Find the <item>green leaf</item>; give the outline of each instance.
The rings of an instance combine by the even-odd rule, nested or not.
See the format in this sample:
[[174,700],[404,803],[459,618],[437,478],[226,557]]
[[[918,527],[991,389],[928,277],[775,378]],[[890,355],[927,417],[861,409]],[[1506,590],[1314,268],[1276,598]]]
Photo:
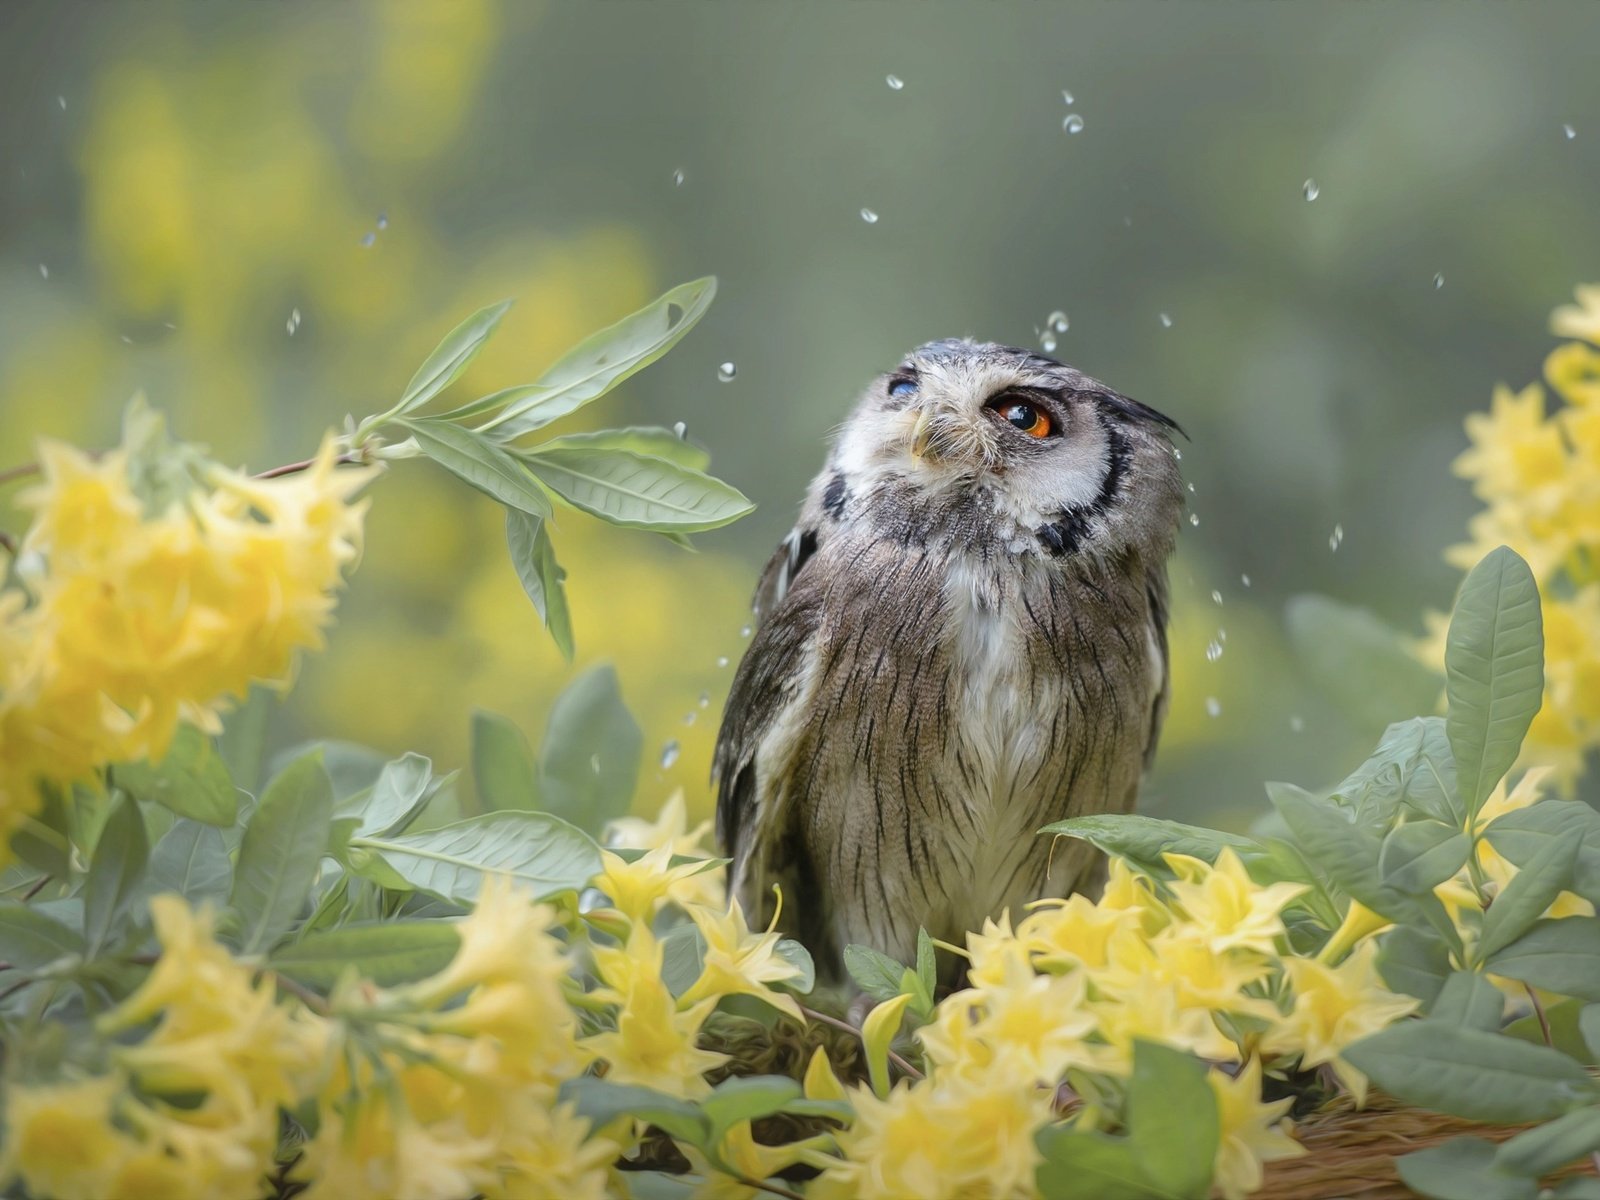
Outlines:
[[1446,979],[1431,1007],[1428,1019],[1467,1028],[1493,1032],[1499,1029],[1504,1011],[1504,998],[1501,992],[1482,975],[1471,972],[1454,972]]
[[1538,920],[1527,933],[1486,960],[1485,967],[1491,973],[1501,975],[1551,991],[1589,1001],[1600,1001],[1600,919],[1593,916]]
[[1495,1165],[1512,1173],[1537,1177],[1547,1174],[1579,1158],[1600,1150],[1600,1110],[1588,1108],[1565,1114],[1546,1124],[1519,1134],[1500,1146],[1495,1155]]
[[479,310],[458,325],[442,340],[417,371],[407,386],[396,411],[402,414],[419,408],[456,380],[476,356],[513,302],[509,299]]
[[1543,1006],[1543,1024],[1538,1013],[1532,1012],[1507,1024],[1501,1031],[1505,1035],[1536,1044],[1549,1045],[1586,1066],[1596,1065],[1596,1056],[1589,1051],[1580,1030],[1580,1017],[1584,1006],[1581,1001],[1566,997],[1553,1003],[1546,1002]]
[[1269,795],[1290,828],[1301,851],[1328,874],[1334,883],[1374,912],[1403,924],[1432,927],[1451,947],[1459,947],[1459,936],[1439,900],[1431,894],[1412,895],[1384,882],[1379,866],[1382,845],[1376,834],[1349,821],[1346,811],[1289,785],[1268,784]]
[[1600,1200],[1600,1179],[1584,1176],[1577,1176],[1564,1179],[1549,1193],[1548,1200]]
[[622,1116],[629,1116],[658,1127],[673,1137],[695,1146],[704,1146],[710,1129],[710,1121],[694,1104],[642,1086],[622,1084],[590,1076],[565,1081],[561,1086],[559,1095],[561,1102],[574,1104],[578,1115],[587,1118],[596,1129]]
[[386,838],[360,836],[350,839],[352,870],[385,886],[416,888],[461,904],[476,901],[485,873],[505,874],[539,899],[583,888],[600,869],[599,848],[582,830],[546,813],[500,812],[474,817],[430,831]]
[[305,904],[328,840],[333,810],[333,790],[319,750],[314,750],[293,761],[269,783],[244,832],[230,902],[241,919],[240,946],[245,953],[259,953],[290,928]]
[[759,1119],[782,1111],[803,1094],[800,1085],[791,1077],[775,1075],[732,1077],[721,1082],[710,1095],[700,1100],[700,1109],[711,1125],[706,1144],[714,1149],[719,1146],[725,1134],[739,1121]]
[[262,686],[251,686],[244,702],[225,719],[223,731],[216,743],[216,749],[230,778],[239,787],[253,794],[260,778],[268,722],[274,707],[275,693]]
[[660,942],[663,958],[660,977],[675,998],[687,991],[699,978],[703,970],[704,939],[696,925],[687,922],[678,925],[661,937]]
[[1449,947],[1432,931],[1399,925],[1382,936],[1376,961],[1379,972],[1388,988],[1420,999],[1426,1009],[1434,1004],[1452,971]]
[[774,948],[777,957],[799,968],[802,974],[779,982],[774,986],[799,995],[808,995],[815,987],[815,967],[813,959],[808,950],[799,942],[788,938],[781,938]]
[[675,1174],[663,1171],[630,1169],[615,1175],[626,1190],[624,1194],[626,1200],[692,1200],[703,1181],[696,1176]]
[[432,763],[427,757],[408,752],[400,758],[385,764],[370,789],[341,801],[334,808],[338,817],[354,816],[360,821],[353,832],[382,835],[401,831],[416,818],[429,797],[432,778]]
[[1409,821],[1392,829],[1382,840],[1379,863],[1383,884],[1411,894],[1431,893],[1433,888],[1454,876],[1466,862],[1472,843],[1465,833],[1437,821],[1424,819]]
[[401,424],[411,432],[425,455],[475,488],[506,506],[543,519],[554,514],[550,501],[524,466],[508,452],[479,434],[439,419],[416,418],[402,420]]
[[1286,606],[1286,625],[1295,655],[1313,684],[1362,729],[1381,728],[1397,714],[1428,712],[1435,708],[1440,688],[1438,677],[1412,654],[1401,637],[1371,612],[1318,595],[1303,595],[1292,598]]
[[1457,599],[1446,641],[1445,660],[1448,707],[1446,729],[1457,767],[1462,799],[1468,813],[1475,815],[1485,798],[1514,763],[1526,733],[1541,704],[1544,680],[1542,619],[1537,584],[1524,559],[1503,545],[1489,554],[1467,575]]
[[843,957],[846,970],[864,994],[881,1003],[889,1000],[902,993],[902,981],[907,969],[905,965],[865,945],[851,944],[846,946]]
[[539,444],[539,451],[572,449],[591,450],[620,449],[647,456],[663,459],[692,470],[705,471],[710,463],[710,453],[702,447],[679,436],[672,430],[660,427],[626,427],[566,435],[550,439]]
[[1107,853],[1162,876],[1170,876],[1171,872],[1162,859],[1164,853],[1180,854],[1213,862],[1223,848],[1233,848],[1246,862],[1267,853],[1261,845],[1248,837],[1136,814],[1103,813],[1064,819],[1044,826],[1037,833],[1081,839]]
[[308,934],[279,948],[268,959],[272,969],[302,984],[323,991],[329,991],[343,973],[353,968],[361,977],[385,988],[408,983],[438,972],[448,965],[460,946],[460,937],[452,925],[438,921],[392,921],[354,925]]
[[1171,1194],[1156,1190],[1147,1177],[1128,1139],[1112,1137],[1100,1132],[1078,1130],[1062,1126],[1045,1126],[1036,1133],[1035,1140],[1044,1160],[1036,1170],[1036,1184],[1043,1200],[1150,1200],[1153,1196],[1165,1200],[1183,1200]]
[[564,658],[570,663],[575,653],[570,610],[564,587],[566,572],[557,561],[545,522],[524,512],[507,508],[507,538],[510,558],[522,586]]
[[716,292],[716,279],[708,277],[675,287],[651,304],[583,340],[546,371],[538,383],[507,403],[503,411],[483,428],[500,441],[510,441],[575,411],[664,355],[705,314]]
[[1128,1095],[1128,1119],[1131,1147],[1146,1177],[1163,1193],[1204,1199],[1209,1193],[1220,1136],[1220,1118],[1216,1099],[1207,1081],[1206,1066],[1189,1053],[1151,1042],[1135,1041],[1132,1077]]
[[1581,1036],[1591,1055],[1600,1061],[1600,1005],[1584,1006],[1579,1016],[1579,1028]]
[[1482,928],[1474,953],[1479,962],[1486,961],[1522,937],[1571,883],[1579,842],[1573,841],[1549,843],[1501,889],[1485,912]]
[[66,880],[73,874],[71,833],[72,821],[68,807],[59,790],[52,785],[43,782],[39,785],[40,805],[34,813],[22,817],[21,822],[11,838],[11,849],[21,861],[52,878]]
[[221,827],[232,826],[237,814],[237,790],[220,755],[215,751],[209,738],[192,726],[180,725],[167,754],[159,764],[144,762],[122,764],[115,768],[116,783],[142,801],[159,803],[179,815]]
[[721,480],[673,462],[620,449],[551,449],[541,446],[520,456],[535,476],[572,506],[617,526],[665,531],[691,532],[720,528],[753,511],[754,506],[741,492]]
[[83,955],[86,946],[78,932],[25,904],[14,900],[0,900],[0,959],[21,971],[34,971],[65,957]]
[[1570,1058],[1550,1048],[1532,1045],[1499,1035],[1427,1020],[1399,1022],[1346,1048],[1342,1057],[1370,1077],[1373,1084],[1402,1102],[1477,1121],[1519,1123],[1548,1119],[1595,1098],[1595,1088],[1584,1069]]
[[180,817],[154,847],[150,859],[149,882],[155,890],[176,893],[193,902],[205,899],[223,901],[229,893],[233,872],[226,841],[221,831],[210,825]]
[[488,810],[539,811],[539,792],[531,750],[526,738],[513,722],[498,714],[477,710],[472,715],[471,748],[474,781],[481,806]]
[[145,826],[137,804],[125,795],[118,795],[113,805],[95,847],[84,886],[84,935],[87,956],[93,957],[107,944],[120,918],[127,912],[148,867],[149,847]]
[[1538,1180],[1500,1170],[1496,1162],[1496,1148],[1493,1143],[1474,1137],[1458,1137],[1447,1142],[1394,1159],[1401,1180],[1418,1194],[1438,1200],[1533,1200],[1539,1193]]
[[1346,807],[1354,808],[1361,824],[1389,825],[1401,809],[1463,829],[1466,815],[1458,800],[1455,767],[1442,717],[1421,717],[1390,725],[1367,761],[1334,789],[1333,798]]
[[1494,820],[1483,833],[1497,852],[1519,867],[1529,863],[1551,842],[1576,843],[1578,847],[1574,888],[1588,899],[1600,899],[1600,814],[1581,800],[1546,799],[1506,813]]
[[556,700],[545,733],[540,770],[540,789],[546,809],[591,832],[598,832],[608,820],[626,813],[635,789],[644,737],[624,704],[614,668],[604,664],[579,676]]

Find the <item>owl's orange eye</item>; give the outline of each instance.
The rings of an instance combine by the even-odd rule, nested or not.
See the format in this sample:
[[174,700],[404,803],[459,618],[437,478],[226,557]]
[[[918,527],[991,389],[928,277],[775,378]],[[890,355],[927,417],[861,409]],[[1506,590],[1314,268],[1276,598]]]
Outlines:
[[1055,432],[1055,426],[1050,417],[1039,406],[1027,401],[1011,399],[1002,401],[996,407],[999,416],[1029,436],[1038,439],[1047,438]]

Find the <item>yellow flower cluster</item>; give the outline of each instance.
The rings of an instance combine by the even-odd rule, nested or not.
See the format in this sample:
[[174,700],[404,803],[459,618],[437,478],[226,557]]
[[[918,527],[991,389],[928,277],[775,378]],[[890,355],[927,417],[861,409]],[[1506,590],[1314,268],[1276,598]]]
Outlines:
[[16,560],[17,587],[0,591],[0,846],[37,807],[39,783],[78,781],[103,764],[164,756],[180,719],[215,733],[219,706],[257,680],[287,685],[298,649],[319,647],[343,568],[358,554],[365,504],[351,498],[371,477],[372,469],[337,470],[331,437],[307,471],[265,481],[206,464],[206,483],[155,510],[136,491],[136,466],[125,446],[94,459],[67,445],[46,441],[38,447],[42,480],[17,498],[33,519]]
[[[1546,357],[1543,376],[1558,402],[1551,412],[1545,387],[1534,382],[1516,393],[1502,385],[1495,388],[1489,413],[1467,416],[1465,428],[1472,446],[1454,463],[1455,472],[1470,480],[1487,507],[1469,522],[1470,540],[1446,553],[1451,562],[1467,570],[1497,545],[1509,545],[1527,560],[1540,584],[1545,622],[1546,697],[1526,741],[1523,762],[1554,765],[1563,784],[1570,784],[1582,768],[1585,753],[1600,745],[1600,286],[1580,286],[1576,304],[1560,307],[1552,314],[1551,331],[1566,340]],[[1433,615],[1425,654],[1442,663],[1446,618]]]
[[1084,1102],[1079,1128],[1094,1128],[1131,1067],[1135,1040],[1181,1047],[1214,1064],[1209,1073],[1221,1120],[1221,1142],[1214,1165],[1217,1191],[1231,1200],[1260,1187],[1264,1163],[1301,1153],[1282,1118],[1290,1102],[1261,1099],[1262,1066],[1311,1068],[1327,1064],[1358,1093],[1365,1082],[1340,1056],[1341,1049],[1416,1009],[1416,1001],[1388,992],[1376,977],[1373,942],[1362,940],[1342,963],[1314,961],[1285,953],[1281,910],[1305,889],[1293,884],[1256,885],[1232,850],[1224,850],[1214,865],[1178,854],[1165,857],[1176,878],[1163,888],[1114,859],[1103,898],[1039,902],[1013,929],[1005,918],[968,937],[969,987],[945,999],[917,1034],[928,1070],[924,1079],[898,1085],[884,1099],[860,1088],[851,1097],[858,1119],[838,1140],[842,1158],[828,1159],[819,1195],[844,1197],[1032,1196],[1038,1155],[1032,1135],[1053,1118],[1058,1085],[1066,1081]]

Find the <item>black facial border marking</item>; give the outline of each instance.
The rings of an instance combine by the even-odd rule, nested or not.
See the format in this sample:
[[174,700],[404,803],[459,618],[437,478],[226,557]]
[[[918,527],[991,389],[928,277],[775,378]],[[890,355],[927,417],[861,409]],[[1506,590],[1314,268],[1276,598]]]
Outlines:
[[1093,520],[1103,515],[1112,505],[1128,471],[1133,451],[1127,434],[1105,412],[1103,408],[1096,406],[1094,411],[1107,439],[1108,461],[1106,474],[1098,493],[1092,501],[1063,509],[1057,519],[1039,527],[1034,532],[1047,553],[1057,557],[1076,553],[1088,535]]

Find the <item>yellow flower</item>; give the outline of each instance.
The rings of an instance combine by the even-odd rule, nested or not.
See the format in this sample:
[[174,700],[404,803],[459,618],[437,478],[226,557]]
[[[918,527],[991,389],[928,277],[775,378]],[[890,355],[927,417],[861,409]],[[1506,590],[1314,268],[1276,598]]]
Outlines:
[[1095,1057],[1101,1070],[1124,1076],[1132,1070],[1134,1043],[1140,1040],[1158,1042],[1190,1051],[1205,1059],[1225,1060],[1237,1055],[1233,1043],[1222,1034],[1209,1010],[1182,1004],[1176,984],[1147,980],[1139,986],[1116,995],[1091,999],[1089,1006],[1104,1044],[1095,1047]]
[[998,920],[985,917],[981,930],[967,932],[968,981],[975,986],[1001,983],[1008,975],[1011,963],[1015,961],[1028,962],[1028,947],[1020,941],[1012,928],[1009,911],[1004,911]]
[[119,1078],[107,1076],[66,1083],[42,1085],[11,1085],[5,1092],[6,1139],[1,1177],[19,1174],[31,1194],[67,1200],[100,1200],[111,1192],[114,1175],[135,1144],[112,1124],[113,1108],[124,1089]]
[[1251,880],[1234,850],[1224,847],[1213,866],[1190,856],[1169,854],[1162,856],[1180,878],[1169,886],[1175,903],[1196,927],[1205,932],[1214,953],[1241,947],[1271,954],[1284,929],[1279,913],[1287,904],[1307,890],[1306,885],[1287,883],[1258,886]]
[[481,1193],[491,1200],[523,1200],[528,1197],[546,1195],[567,1200],[603,1200],[614,1193],[608,1187],[609,1169],[623,1149],[607,1137],[590,1136],[589,1121],[576,1115],[571,1106],[535,1102],[518,1104],[507,1117],[508,1131],[498,1150],[496,1177],[480,1185]]
[[1566,451],[1558,426],[1545,420],[1544,391],[1538,384],[1531,384],[1515,394],[1503,385],[1495,386],[1489,414],[1469,414],[1464,422],[1472,447],[1457,458],[1452,467],[1457,475],[1473,480],[1477,493],[1486,499],[1520,495],[1558,479],[1566,467]]
[[630,863],[610,850],[601,850],[602,871],[591,884],[611,899],[613,908],[631,921],[648,923],[666,900],[673,900],[687,907],[704,895],[705,888],[690,881],[707,868],[700,862],[687,862],[674,866],[669,865],[674,851],[662,845]]
[[308,1200],[454,1200],[473,1195],[493,1177],[487,1161],[493,1146],[486,1140],[471,1140],[454,1131],[443,1136],[418,1122],[381,1082],[342,1103],[324,1103],[317,1133],[306,1145],[292,1176],[309,1184],[302,1195]]
[[1600,401],[1600,352],[1582,342],[1574,341],[1560,344],[1548,355],[1544,365],[1545,375],[1551,386],[1572,404],[1589,405]]
[[[687,826],[687,811],[682,788],[672,793],[653,822],[637,817],[617,818],[607,825],[605,843],[617,849],[655,850],[665,848],[674,856],[705,857],[712,822],[708,819],[691,829]],[[718,864],[684,876],[676,882],[671,894],[673,900],[686,907],[697,904],[719,909],[726,903],[725,868]]]
[[1282,965],[1294,995],[1293,1008],[1270,1029],[1262,1045],[1269,1053],[1300,1054],[1303,1069],[1331,1063],[1336,1074],[1360,1104],[1365,1098],[1366,1078],[1339,1056],[1344,1048],[1415,1011],[1419,1004],[1415,999],[1390,992],[1381,982],[1375,967],[1377,946],[1373,940],[1362,941],[1343,963],[1335,967],[1304,958],[1285,958]]
[[1263,1163],[1305,1155],[1305,1148],[1288,1135],[1291,1124],[1283,1117],[1292,1104],[1292,1097],[1269,1103],[1261,1101],[1261,1065],[1253,1058],[1233,1078],[1215,1069],[1208,1072],[1208,1082],[1217,1101],[1221,1136],[1214,1167],[1213,1187],[1227,1200],[1240,1200],[1260,1188],[1264,1178]]
[[1081,893],[1062,899],[1051,898],[1039,901],[1017,927],[1016,937],[1045,967],[1064,968],[1076,965],[1091,969],[1104,966],[1107,960],[1107,945],[1114,932],[1141,924],[1141,913],[1135,909],[1108,906],[1104,900],[1098,906]]
[[1092,976],[1100,992],[1122,996],[1154,984],[1172,985],[1181,1007],[1241,1013],[1258,1012],[1271,1006],[1261,999],[1244,995],[1244,988],[1263,979],[1270,972],[1270,961],[1262,954],[1247,947],[1216,951],[1209,929],[1186,921],[1173,924],[1151,939],[1124,933],[1112,938],[1107,966]]
[[719,999],[712,995],[681,1012],[661,976],[663,957],[661,946],[644,925],[634,929],[625,948],[595,947],[596,968],[606,985],[590,994],[596,999],[619,1006],[615,1029],[598,1032],[581,1040],[582,1047],[608,1064],[606,1078],[653,1088],[681,1098],[697,1098],[711,1091],[702,1074],[726,1061],[727,1055],[701,1050],[697,1044],[698,1030]]
[[753,934],[748,926],[738,900],[731,900],[727,910],[720,914],[697,905],[689,911],[705,942],[701,975],[679,1000],[686,1005],[705,998],[714,1000],[729,995],[747,993],[799,1021],[802,1016],[794,996],[776,991],[766,985],[801,976],[801,968],[778,955],[777,946],[782,937],[775,930],[779,914],[774,914],[772,926],[762,934]]
[[1579,285],[1575,288],[1576,304],[1558,307],[1551,313],[1550,332],[1559,337],[1583,339],[1600,346],[1600,285]]

